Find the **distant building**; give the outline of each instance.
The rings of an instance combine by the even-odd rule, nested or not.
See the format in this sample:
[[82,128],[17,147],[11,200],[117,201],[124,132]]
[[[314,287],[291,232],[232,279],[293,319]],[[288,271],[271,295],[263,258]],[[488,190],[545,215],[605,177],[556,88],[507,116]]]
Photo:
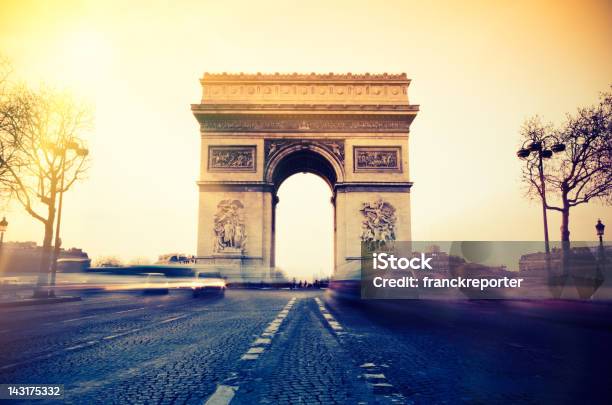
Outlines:
[[181,253],[170,253],[168,254],[160,255],[157,262],[154,264],[191,264],[196,262],[195,256],[189,256],[185,254]]
[[[519,263],[519,269],[521,276],[538,275],[546,272],[549,265],[551,269],[560,269],[562,252],[560,248],[553,248],[550,253],[550,265],[547,264],[547,255],[543,252],[532,253],[521,256]],[[570,249],[573,263],[577,262],[583,265],[589,262],[596,263],[599,257],[599,246],[593,246],[591,247],[575,247]],[[612,258],[612,246],[605,246],[604,251],[605,257]]]
[[[38,273],[42,254],[42,247],[37,245],[35,242],[28,241],[26,242],[5,242],[0,249],[0,274],[27,274]],[[79,248],[72,248],[68,249],[60,249],[60,253],[58,261],[58,272],[74,272],[83,271],[90,266],[91,261],[86,252]]]
[[[429,262],[434,271],[420,274],[423,275],[445,278],[460,275],[475,277],[477,276],[486,277],[501,277],[506,276],[513,277],[516,273],[508,271],[506,266],[489,266],[473,263],[469,263],[463,258],[455,255],[451,255],[441,250],[440,246],[436,245],[430,245],[425,250],[426,255],[433,259]],[[413,257],[418,257],[421,252],[413,252]]]

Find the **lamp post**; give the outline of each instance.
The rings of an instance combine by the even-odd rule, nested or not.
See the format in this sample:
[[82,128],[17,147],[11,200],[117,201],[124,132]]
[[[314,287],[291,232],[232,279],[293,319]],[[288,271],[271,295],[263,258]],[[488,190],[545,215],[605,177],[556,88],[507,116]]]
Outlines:
[[542,206],[544,233],[545,250],[547,257],[547,262],[550,252],[548,228],[546,194],[546,190],[543,161],[552,157],[554,153],[564,152],[566,145],[560,142],[554,136],[546,136],[539,140],[529,140],[525,141],[520,149],[515,153],[519,158],[524,160],[533,159],[538,159],[538,171],[541,190]]
[[603,238],[605,227],[605,226],[601,221],[601,219],[598,219],[597,223],[595,226],[597,233],[598,239],[599,237],[600,248],[604,249],[603,248]]
[[[3,244],[4,235],[6,231],[8,226],[8,222],[4,216],[1,222],[0,220],[0,260],[2,256]],[[1,261],[0,263],[1,265]]]
[[60,149],[62,170],[61,169],[60,188],[57,219],[54,248],[51,272],[51,278],[50,282],[51,290],[49,293],[50,297],[55,295],[53,288],[55,287],[56,279],[57,267],[60,251],[61,241],[60,234],[60,230],[62,215],[63,200],[65,171],[66,157],[69,150],[73,150],[77,155],[77,156],[86,157],[89,152],[87,148],[82,148],[75,142],[68,142],[64,147]]
[[599,238],[599,247],[598,251],[599,251],[598,257],[601,264],[603,266],[605,262],[605,251],[603,243],[603,238],[604,234],[605,226],[601,221],[599,218],[595,226],[598,238]]

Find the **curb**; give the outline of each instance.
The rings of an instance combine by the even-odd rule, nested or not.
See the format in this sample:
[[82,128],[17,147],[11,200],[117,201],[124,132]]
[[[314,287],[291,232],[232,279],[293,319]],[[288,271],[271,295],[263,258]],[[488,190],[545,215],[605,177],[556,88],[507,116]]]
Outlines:
[[49,298],[32,298],[20,300],[4,302],[0,302],[0,308],[7,308],[38,305],[53,304],[67,302],[72,302],[81,301],[81,296],[59,296],[61,297]]

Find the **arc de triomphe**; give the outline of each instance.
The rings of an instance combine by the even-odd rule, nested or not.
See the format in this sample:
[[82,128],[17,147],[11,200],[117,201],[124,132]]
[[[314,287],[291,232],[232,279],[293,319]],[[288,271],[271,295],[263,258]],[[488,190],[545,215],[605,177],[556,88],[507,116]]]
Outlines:
[[364,240],[411,240],[410,193],[411,185],[408,169],[408,138],[410,126],[418,111],[418,106],[409,104],[407,92],[410,81],[405,74],[206,74],[201,79],[202,103],[192,105],[192,112],[200,124],[201,146],[201,165],[197,256],[200,263],[239,264],[246,266],[274,266],[274,248],[276,192],[283,181],[294,173],[309,172],[322,176],[333,191],[335,268],[361,257],[360,242]]

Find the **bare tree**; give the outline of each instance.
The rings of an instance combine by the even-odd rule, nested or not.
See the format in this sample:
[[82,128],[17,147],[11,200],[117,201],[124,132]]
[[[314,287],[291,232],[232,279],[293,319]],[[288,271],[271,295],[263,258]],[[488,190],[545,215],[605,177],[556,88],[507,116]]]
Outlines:
[[21,142],[21,133],[19,129],[23,126],[27,119],[27,110],[26,106],[19,102],[15,97],[18,92],[15,86],[10,80],[12,69],[8,60],[0,55],[0,198],[6,198],[14,185],[14,179],[9,168],[10,167],[16,170],[21,166],[23,162],[20,158],[19,149]]
[[[43,252],[40,265],[39,286],[48,284],[48,276],[52,255],[53,236],[57,210],[57,204],[64,192],[68,191],[78,180],[82,179],[87,168],[87,155],[82,134],[91,128],[92,120],[91,110],[75,101],[69,94],[57,92],[46,88],[33,90],[22,87],[11,99],[25,112],[25,119],[10,131],[19,139],[18,155],[21,165],[7,167],[11,179],[10,184],[12,193],[30,215],[44,225]],[[56,251],[59,246],[59,233],[56,237]]]
[[522,178],[527,187],[527,196],[531,198],[540,198],[542,202],[545,248],[547,254],[550,252],[549,243],[546,188],[544,169],[544,162],[552,156],[552,147],[559,144],[559,140],[552,134],[552,124],[543,124],[539,116],[535,116],[525,121],[521,128],[520,132],[523,143],[523,147],[518,153],[519,157],[525,159],[525,164],[523,167]]
[[[567,122],[560,128],[555,130],[549,125],[542,124],[537,117],[526,121],[521,131],[523,139],[530,142],[527,146],[528,150],[549,151],[544,155],[545,169],[540,165],[538,159],[528,158],[523,169],[523,180],[528,188],[527,195],[541,197],[544,202],[546,209],[560,212],[562,217],[561,238],[563,242],[570,242],[570,230],[569,226],[570,208],[587,203],[592,200],[599,200],[608,206],[612,201],[612,91],[602,93],[599,103],[590,107],[580,108],[575,115],[568,115]],[[564,250],[569,247],[568,243],[563,243]]]
[[104,256],[106,257],[101,257],[96,259],[94,263],[94,267],[119,267],[123,266],[123,264],[120,259],[114,256]]

